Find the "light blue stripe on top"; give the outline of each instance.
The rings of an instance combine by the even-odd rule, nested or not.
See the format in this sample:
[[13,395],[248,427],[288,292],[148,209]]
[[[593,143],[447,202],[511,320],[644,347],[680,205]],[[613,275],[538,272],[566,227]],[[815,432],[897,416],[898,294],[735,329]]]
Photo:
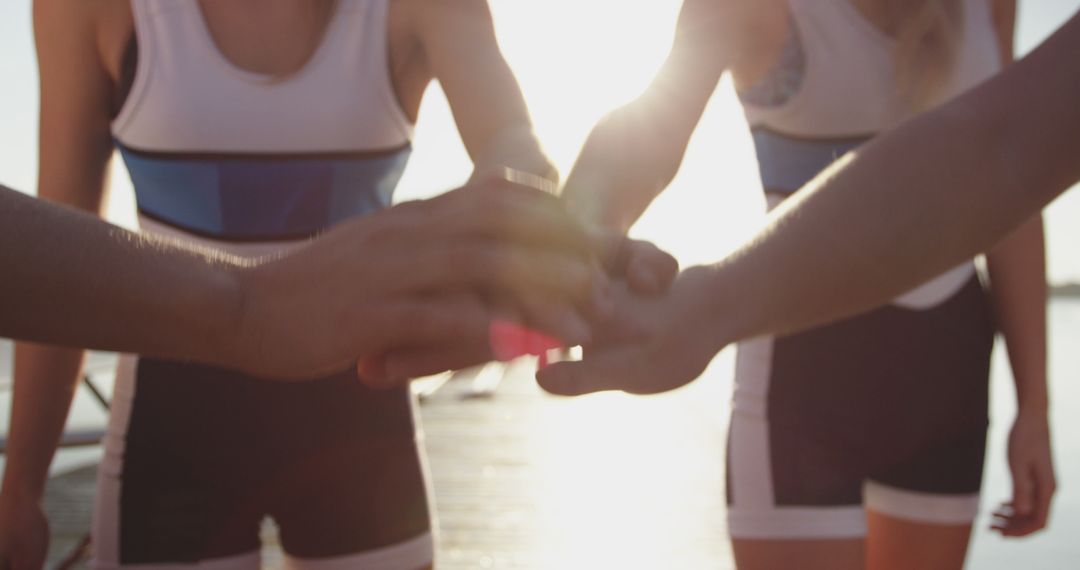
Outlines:
[[872,137],[868,136],[839,139],[802,139],[788,136],[763,128],[754,128],[752,134],[758,161],[762,185],[766,190],[793,193],[842,156],[860,146]]
[[118,145],[132,178],[140,212],[188,232],[224,240],[260,240],[293,239],[314,234],[348,218],[373,212],[388,206],[411,152],[408,146],[392,151],[369,154],[311,155],[223,155],[143,152]]

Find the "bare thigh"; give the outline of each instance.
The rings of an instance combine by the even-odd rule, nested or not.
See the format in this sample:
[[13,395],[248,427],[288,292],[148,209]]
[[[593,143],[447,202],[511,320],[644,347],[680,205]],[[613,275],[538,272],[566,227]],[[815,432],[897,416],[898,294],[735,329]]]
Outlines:
[[868,510],[867,517],[868,531],[866,541],[866,570],[884,570],[916,568],[930,570],[958,570],[963,568],[972,528],[971,524],[953,525],[921,523],[897,518]]
[[802,570],[861,570],[864,566],[865,555],[864,540],[857,539],[827,540],[759,540],[733,539],[732,543],[737,569],[742,570],[789,570],[796,567]]

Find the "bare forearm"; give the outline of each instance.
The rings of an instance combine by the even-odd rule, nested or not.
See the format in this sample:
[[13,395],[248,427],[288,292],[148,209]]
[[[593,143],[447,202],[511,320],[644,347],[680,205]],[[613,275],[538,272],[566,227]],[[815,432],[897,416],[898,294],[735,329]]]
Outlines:
[[1045,252],[1042,216],[1029,221],[990,251],[987,256],[993,299],[999,328],[1004,336],[1008,350],[1020,409],[1045,414],[1048,404],[1046,361],[1046,314],[1047,292],[1045,273]]
[[748,24],[751,8],[732,9],[729,4],[707,0],[687,0],[683,5],[673,46],[659,73],[643,94],[635,100],[609,113],[592,130],[567,180],[564,197],[581,218],[609,229],[625,232],[671,182],[680,167],[685,150],[720,77],[731,65],[741,45],[736,30],[754,27]]
[[769,331],[791,331],[872,308],[968,257],[992,247],[1000,238],[1038,212],[1080,176],[1080,115],[1074,103],[1080,95],[1080,74],[1075,70],[1074,55],[1080,52],[1080,16],[1032,54],[983,87],[876,140],[853,159],[825,173],[773,214],[771,225],[749,244],[718,267],[716,287],[738,300],[738,306],[718,307],[717,321],[729,328],[727,336],[737,338]]
[[4,474],[2,490],[6,494],[14,494],[35,501],[40,500],[50,464],[66,421],[83,358],[83,351],[22,343],[17,346],[15,376],[7,452],[8,461]]
[[[0,284],[0,335],[61,345],[193,358],[212,362],[226,346],[225,326],[231,313],[227,283],[207,258],[177,247],[169,248],[110,225],[86,213],[29,198],[5,188],[0,190],[0,267],[10,268]],[[66,420],[83,359],[83,350],[20,342],[16,353],[15,383],[9,439],[8,464],[4,477],[3,492],[39,501],[47,473]]]
[[465,0],[455,1],[429,0],[406,5],[402,4],[429,72],[442,86],[452,110],[459,133],[474,164],[473,180],[500,174],[507,168],[535,175],[557,183],[559,174],[547,156],[534,133],[526,101],[514,74],[501,52],[496,37],[494,23],[486,0]]
[[678,133],[660,133],[656,123],[666,118],[646,104],[631,104],[609,114],[591,132],[568,178],[564,196],[577,215],[588,222],[625,233],[644,212],[655,198],[668,186],[679,168],[689,137],[680,137]]
[[484,145],[485,150],[474,155],[474,170],[471,180],[479,180],[487,176],[502,176],[507,169],[517,172],[527,173],[538,177],[550,183],[553,187],[557,187],[560,176],[558,170],[543,149],[527,118],[522,118],[492,136]]
[[3,188],[3,206],[0,211],[0,267],[9,268],[0,284],[0,335],[53,344],[214,360],[226,343],[238,300],[232,273],[226,269],[236,262],[222,258],[216,263],[207,262],[212,258],[178,247],[168,247],[70,209],[45,204]]

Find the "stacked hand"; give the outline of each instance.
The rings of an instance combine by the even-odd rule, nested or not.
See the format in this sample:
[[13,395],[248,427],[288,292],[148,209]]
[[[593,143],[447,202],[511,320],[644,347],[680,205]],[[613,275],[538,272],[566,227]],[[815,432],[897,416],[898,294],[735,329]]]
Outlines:
[[561,395],[578,395],[607,390],[619,390],[639,394],[649,394],[675,389],[693,380],[701,374],[725,341],[717,336],[709,306],[711,269],[699,267],[683,271],[665,294],[648,296],[638,294],[625,284],[614,286],[615,309],[612,316],[598,328],[593,342],[585,346],[584,357],[582,361],[557,363],[538,372],[537,379],[544,390]]
[[609,318],[613,305],[610,273],[627,276],[641,292],[664,290],[678,269],[674,259],[649,244],[587,231],[553,195],[495,177],[429,200],[408,203],[344,224],[286,256],[241,270],[238,278],[244,293],[235,336],[226,347],[236,367],[257,375],[280,378],[301,377],[339,371],[360,362],[363,380],[384,387],[404,379],[477,364],[493,359],[490,335],[492,322],[508,319],[539,330],[572,346],[590,342],[594,323]]

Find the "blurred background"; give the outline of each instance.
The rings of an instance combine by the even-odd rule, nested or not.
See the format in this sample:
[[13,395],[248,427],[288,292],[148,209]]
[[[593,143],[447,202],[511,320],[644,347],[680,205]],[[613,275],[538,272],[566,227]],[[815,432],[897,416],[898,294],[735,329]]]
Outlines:
[[[631,568],[729,568],[723,516],[723,454],[731,384],[732,353],[727,349],[699,381],[677,393],[649,399],[607,394],[571,401],[541,398],[524,377],[494,399],[481,402],[457,400],[425,412],[436,490],[452,488],[454,477],[475,479],[502,490],[495,495],[517,497],[516,503],[455,502],[453,494],[441,494],[438,502],[444,526],[441,554],[446,567]],[[640,94],[663,60],[674,30],[679,0],[491,0],[501,46],[521,82],[541,139],[565,176],[589,130],[602,114]],[[1080,495],[1072,483],[1080,479],[1080,419],[1070,413],[1080,407],[1080,297],[1069,297],[1067,284],[1080,282],[1080,190],[1059,199],[1047,212],[1049,275],[1057,293],[1050,306],[1050,367],[1060,491],[1050,529],[1027,540],[1006,541],[988,532],[989,516],[980,518],[970,568],[1075,568],[1080,558]],[[728,81],[723,81],[695,135],[677,179],[633,230],[677,255],[685,266],[721,258],[762,223],[763,208],[749,136]],[[3,0],[0,13],[0,183],[32,194],[36,184],[37,75],[28,0]],[[436,86],[426,96],[414,142],[414,155],[397,194],[398,201],[434,195],[465,181],[471,168],[441,91]],[[1004,441],[1012,416],[1011,382],[1003,350],[997,350],[994,366],[993,418],[983,510],[987,513],[1010,494],[1004,459]],[[1020,0],[1018,52],[1026,53],[1080,8],[1080,0]],[[114,222],[129,226],[134,221],[134,201],[126,172],[119,160],[114,162],[109,215]],[[0,339],[0,434],[6,434],[10,399],[10,344]],[[76,427],[103,425],[105,416],[81,393],[70,422]],[[98,449],[62,452],[53,468],[58,473],[95,460]],[[454,432],[456,414],[488,418],[504,438],[476,429]],[[96,362],[107,369],[109,357],[98,356]]]

